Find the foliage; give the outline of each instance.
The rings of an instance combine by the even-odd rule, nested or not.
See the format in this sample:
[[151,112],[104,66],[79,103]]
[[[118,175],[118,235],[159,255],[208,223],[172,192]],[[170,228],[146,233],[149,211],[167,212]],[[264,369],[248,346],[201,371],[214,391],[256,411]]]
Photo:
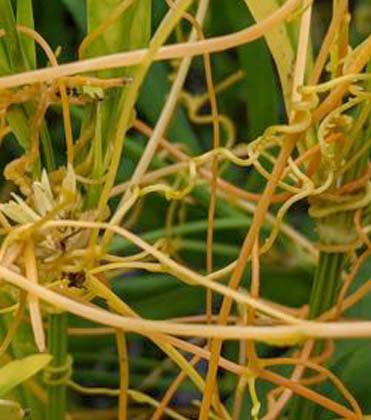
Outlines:
[[371,254],[370,227],[371,42],[369,1],[249,0],[88,0],[84,1],[58,0],[0,0],[0,279],[0,417],[15,420],[28,417],[36,420],[103,419],[275,419],[361,419],[371,412],[369,395],[371,362],[366,338],[371,336],[369,303]]

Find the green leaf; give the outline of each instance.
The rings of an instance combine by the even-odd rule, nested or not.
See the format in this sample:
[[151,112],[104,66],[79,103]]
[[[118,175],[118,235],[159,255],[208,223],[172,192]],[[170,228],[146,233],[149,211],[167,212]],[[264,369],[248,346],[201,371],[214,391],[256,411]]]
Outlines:
[[[134,2],[104,31],[87,45],[86,54],[88,57],[92,57],[140,48],[148,45],[150,37],[151,19],[151,0],[146,0],[139,2]],[[126,93],[126,89],[112,89],[106,95],[100,106],[101,112],[102,153],[106,161],[105,154],[109,148],[108,143],[114,134],[118,117],[121,113],[122,108],[125,101]],[[89,33],[95,30],[122,4],[122,0],[87,0],[87,24]],[[99,72],[101,77],[129,76],[135,73],[135,67],[128,70],[122,69],[110,70]],[[87,108],[83,119],[85,128],[85,122],[89,125],[89,121],[94,120],[94,114],[91,109]],[[94,197],[99,197],[100,187],[95,189]],[[89,202],[89,206],[93,206],[94,202]],[[94,179],[94,174],[89,175]]]
[[[291,93],[292,89],[293,71],[295,63],[295,49],[287,24],[283,25],[278,25],[265,32],[265,38],[270,49],[278,70],[279,76],[281,82],[286,109],[290,110]],[[249,0],[244,0],[255,20],[258,22],[275,12],[281,5],[280,0],[267,0],[263,1]]]
[[[13,72],[20,72],[30,68],[23,50],[23,45],[16,29],[16,22],[11,2],[8,0],[0,0],[0,27],[5,30],[6,35],[0,39],[0,75],[9,74]],[[29,139],[29,125],[25,107],[21,106],[14,106],[9,109],[7,115],[8,122],[15,136],[22,147],[26,150]],[[24,20],[22,24],[27,24]]]
[[[26,357],[37,353],[32,330],[30,323],[22,323],[18,328],[9,348],[7,354],[14,360],[21,360]],[[42,419],[42,414],[43,406],[39,399],[29,392],[24,385],[20,385],[11,392],[13,398],[20,403],[22,407],[27,407],[32,411],[34,418]],[[11,314],[0,316],[0,339],[3,340],[14,320],[14,316]],[[14,298],[2,292],[1,299],[5,306],[15,303]]]
[[[29,28],[34,29],[34,20],[32,4],[32,0],[17,0],[16,17],[16,21],[18,25],[22,25]],[[31,38],[23,34],[19,35],[21,45],[27,60],[28,65],[32,69],[36,69],[36,58],[35,41]]]
[[[248,129],[249,139],[251,140],[262,134],[267,127],[278,122],[278,110],[279,96],[277,90],[275,71],[271,58],[269,50],[264,40],[258,40],[241,47],[237,50],[240,66],[246,73],[246,77],[242,85],[247,109]],[[233,31],[241,30],[247,26],[253,24],[254,20],[244,3],[240,2],[231,2],[226,9],[228,21]]]
[[6,51],[4,43],[0,40],[0,75],[6,75],[11,74],[11,70],[10,65]]
[[0,368],[0,397],[2,397],[14,388],[37,373],[41,370],[50,362],[52,358],[49,354],[36,354],[34,355],[28,356],[22,359],[15,360],[8,363],[4,366]]
[[64,0],[62,1],[66,7],[73,17],[80,30],[85,33],[86,31],[86,5],[84,1],[68,0]]
[[24,106],[15,106],[17,107],[12,107],[8,110],[7,117],[8,122],[16,138],[21,146],[26,150],[27,150],[29,142],[30,134],[30,128],[27,115]]
[[365,343],[358,347],[350,356],[347,361],[343,361],[344,365],[345,365],[343,369],[340,377],[342,381],[361,405],[363,412],[371,412],[371,401],[369,397],[370,393],[371,379],[370,381],[371,365],[370,349],[368,343]]
[[[89,44],[86,51],[87,57],[92,57],[124,51],[142,47],[147,45],[150,36],[151,8],[151,0],[145,0],[138,2],[134,2],[104,31]],[[122,0],[87,0],[87,19],[88,33],[97,29],[112,13],[122,2]],[[125,70],[109,70],[101,73],[107,77],[115,76],[126,73]]]
[[[37,30],[46,40],[54,51],[60,45],[62,48],[61,55],[58,57],[60,62],[61,60],[71,61],[76,59],[76,39],[81,37],[81,33],[76,33],[75,27],[72,23],[70,14],[62,0],[48,0],[47,7],[44,0],[32,0],[33,5],[35,12],[35,23]],[[47,65],[47,58],[40,49],[37,49],[39,65]],[[84,0],[74,0],[76,4],[84,3]]]
[[[154,126],[166,101],[167,96],[170,90],[171,85],[168,76],[168,69],[166,63],[154,63],[151,68],[142,86],[138,100],[138,108],[140,113],[144,115],[149,123]],[[169,139],[175,142],[181,142],[190,147],[193,152],[199,152],[200,148],[193,129],[187,118],[184,107],[178,106],[174,113],[174,117],[171,122],[167,131]],[[149,92],[155,92],[155,94],[149,94]]]
[[29,68],[27,62],[26,57],[23,51],[22,46],[16,27],[16,22],[12,6],[10,0],[0,0],[0,27],[5,30],[6,34],[1,40],[11,69],[16,72],[20,72],[25,70]]
[[[369,397],[369,391],[371,384],[371,361],[369,347],[369,343],[365,340],[357,339],[355,340],[340,340],[336,342],[335,351],[326,367],[330,369],[338,378],[358,402],[363,413],[367,413],[371,412],[371,401]],[[344,399],[330,381],[325,381],[316,390],[327,397],[341,404],[344,404]],[[316,419],[327,420],[333,419],[334,415],[329,411],[317,406],[315,410]]]

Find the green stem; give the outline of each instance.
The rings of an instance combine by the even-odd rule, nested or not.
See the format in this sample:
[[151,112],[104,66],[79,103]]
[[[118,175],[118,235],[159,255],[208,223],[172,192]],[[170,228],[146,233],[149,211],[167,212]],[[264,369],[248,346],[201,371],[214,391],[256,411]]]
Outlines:
[[[321,252],[319,262],[315,274],[310,302],[309,318],[314,319],[330,308],[336,303],[339,290],[341,272],[345,259],[345,253],[329,253]],[[362,113],[368,116],[371,108],[368,100],[358,108],[356,117],[361,118],[361,126],[349,134],[349,139],[353,141],[352,147],[347,158],[354,155],[364,143],[368,140],[371,133],[371,126],[369,117],[364,120]],[[320,221],[319,225],[330,226],[332,231],[342,238],[348,238],[350,242],[355,239],[356,235],[354,231],[353,212],[344,212]],[[291,414],[291,419],[295,420],[299,419],[312,420],[316,419],[316,405],[309,401],[299,398],[294,398]],[[369,160],[369,154],[365,153],[357,162],[345,172],[342,181],[343,184],[356,179],[363,175],[367,167]],[[314,348],[314,354],[319,353],[322,347],[322,343],[320,341]],[[325,235],[320,239],[324,242],[329,239]],[[366,83],[367,90],[371,89],[371,83]],[[371,61],[366,71],[371,72]]]
[[320,254],[319,263],[315,273],[310,302],[309,318],[314,319],[332,307],[336,301],[340,282],[340,277],[345,257],[343,253],[331,253],[321,252]]
[[[49,331],[48,340],[49,352],[53,357],[51,364],[51,367],[56,369],[66,367],[67,359],[67,313],[54,313],[49,315]],[[48,384],[47,420],[65,420],[66,412],[66,386],[62,379],[61,381],[54,383]]]
[[[309,318],[314,319],[332,307],[336,302],[341,281],[341,274],[345,259],[345,253],[332,253],[320,252],[319,263],[316,269],[313,284],[310,300]],[[302,398],[295,398],[291,410],[291,419],[296,420],[300,419],[311,420],[315,420],[315,410],[317,406],[312,402]],[[315,347],[313,353],[317,353],[321,352],[322,344],[320,341]]]

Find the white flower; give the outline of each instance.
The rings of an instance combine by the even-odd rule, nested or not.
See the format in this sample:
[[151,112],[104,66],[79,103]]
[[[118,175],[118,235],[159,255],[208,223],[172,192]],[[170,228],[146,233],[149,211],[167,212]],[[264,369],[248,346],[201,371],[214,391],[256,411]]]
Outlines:
[[[83,248],[87,245],[89,236],[87,232],[74,227],[45,227],[43,222],[49,220],[61,220],[65,219],[78,220],[93,220],[95,213],[90,211],[83,213],[81,209],[81,198],[78,192],[76,182],[76,177],[72,166],[68,165],[64,179],[52,187],[47,172],[43,170],[40,181],[33,182],[30,195],[25,199],[13,193],[12,198],[9,202],[0,204],[0,211],[11,221],[18,225],[32,225],[38,222],[40,224],[35,229],[31,226],[33,236],[36,244],[35,251],[36,255],[39,259],[39,263],[45,266],[63,256],[70,251]],[[17,235],[15,239],[17,242]]]
[[[14,193],[12,193],[13,200],[0,204],[0,211],[6,215],[11,220],[18,224],[22,224],[34,223],[40,220],[59,206],[65,211],[68,208],[75,206],[78,201],[76,183],[76,178],[72,166],[69,165],[65,176],[62,182],[60,194],[55,198],[52,191],[47,173],[44,169],[40,181],[35,181],[32,185],[32,191],[29,200],[30,204]],[[63,212],[57,212],[56,218],[61,218]]]

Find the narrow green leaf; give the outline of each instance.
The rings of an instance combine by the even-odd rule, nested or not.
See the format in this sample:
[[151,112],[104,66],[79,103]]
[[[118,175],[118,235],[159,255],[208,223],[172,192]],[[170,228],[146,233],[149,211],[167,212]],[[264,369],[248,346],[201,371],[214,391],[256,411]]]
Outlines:
[[[248,134],[250,140],[251,140],[262,134],[267,127],[278,122],[278,111],[279,95],[277,91],[276,79],[274,66],[272,62],[269,50],[264,40],[258,40],[241,47],[237,50],[240,67],[245,71],[246,77],[241,86],[244,93],[244,98],[247,108]],[[227,18],[232,31],[240,30],[254,23],[254,19],[243,2],[233,2],[226,7]]]
[[48,354],[36,354],[34,355],[28,356],[22,359],[12,361],[8,363],[4,366],[0,368],[0,397],[2,397],[14,388],[37,373],[45,367],[51,360],[51,356]]
[[66,7],[73,17],[76,23],[81,31],[86,32],[86,5],[84,1],[68,0],[62,0]]
[[[285,102],[287,111],[289,110],[291,97],[294,63],[295,65],[295,48],[287,25],[283,24],[274,27],[265,33],[265,37],[277,67],[282,87]],[[250,0],[244,0],[255,20],[258,22],[275,12],[281,5],[279,0],[266,0],[262,1]]]
[[[151,19],[151,0],[142,0],[142,1],[132,2],[122,14],[117,16],[109,27],[87,45],[86,54],[88,57],[92,57],[140,48],[148,45],[150,37]],[[120,89],[112,89],[105,96],[100,106],[101,110],[102,124],[101,128],[102,132],[102,152],[105,162],[109,161],[105,156],[106,152],[109,148],[108,143],[112,137],[116,127],[117,119],[121,112],[126,96],[126,89],[120,91]],[[123,4],[122,0],[87,0],[87,24],[89,33],[97,29],[119,6]],[[99,72],[100,77],[129,76],[135,73],[135,67],[128,70],[123,69],[111,70]],[[84,120],[86,121],[94,118],[94,114],[91,109],[86,109]],[[95,188],[95,196],[99,197],[99,188]],[[92,205],[95,203],[88,203]]]
[[[23,52],[22,45],[16,29],[16,22],[11,2],[8,0],[0,0],[0,28],[5,29],[5,36],[0,39],[0,75],[3,75],[24,70],[28,68],[26,58]],[[20,145],[26,149],[29,141],[29,125],[25,109],[23,106],[14,106],[9,109],[7,115],[8,122],[12,130]]]
[[30,135],[30,129],[27,115],[24,107],[20,106],[16,106],[9,109],[7,115],[7,119],[10,126],[16,138],[21,146],[27,151]]
[[[29,28],[34,29],[34,18],[33,13],[32,0],[17,0],[16,17],[16,21],[18,25],[22,25]],[[19,36],[21,45],[29,66],[32,70],[36,68],[36,54],[35,41],[26,35],[20,34]]]
[[28,69],[27,61],[23,51],[19,36],[16,27],[16,22],[12,5],[10,0],[0,0],[0,27],[5,30],[6,34],[1,40],[5,48],[7,58],[11,68],[15,72],[20,72]]
[[[92,57],[124,51],[142,47],[147,45],[150,36],[151,8],[151,0],[146,0],[138,2],[134,2],[103,32],[90,43],[87,48],[86,53],[88,57]],[[87,0],[87,19],[88,33],[95,30],[110,17],[117,7],[122,4],[122,0]],[[102,72],[106,77],[110,77],[125,74],[125,70],[109,70]]]
[[[36,68],[35,42],[27,36],[19,35],[15,25],[20,24],[32,28],[34,27],[34,21],[32,7],[32,0],[17,0],[17,15],[15,20],[13,9],[10,0],[0,0],[0,28],[4,29],[6,33],[4,37],[0,39],[0,75],[24,71],[31,68]],[[12,131],[20,145],[26,150],[28,149],[30,134],[29,118],[34,113],[33,106],[30,104],[9,107],[7,114],[7,119]],[[43,123],[41,133],[41,142],[43,147],[46,164],[48,168],[54,167],[54,159],[50,144],[50,137],[45,123]]]
[[5,47],[4,43],[0,40],[0,75],[7,75],[11,73],[10,63],[9,62]]
[[[171,84],[168,78],[168,69],[165,63],[154,63],[151,68],[143,84],[138,100],[138,109],[142,115],[144,115],[149,123],[154,126],[166,101],[167,96],[170,90]],[[193,151],[196,152],[200,151],[200,147],[198,143],[193,129],[187,118],[184,107],[179,105],[175,112],[172,120],[167,131],[170,140],[183,143]],[[147,92],[155,92],[154,96]]]

